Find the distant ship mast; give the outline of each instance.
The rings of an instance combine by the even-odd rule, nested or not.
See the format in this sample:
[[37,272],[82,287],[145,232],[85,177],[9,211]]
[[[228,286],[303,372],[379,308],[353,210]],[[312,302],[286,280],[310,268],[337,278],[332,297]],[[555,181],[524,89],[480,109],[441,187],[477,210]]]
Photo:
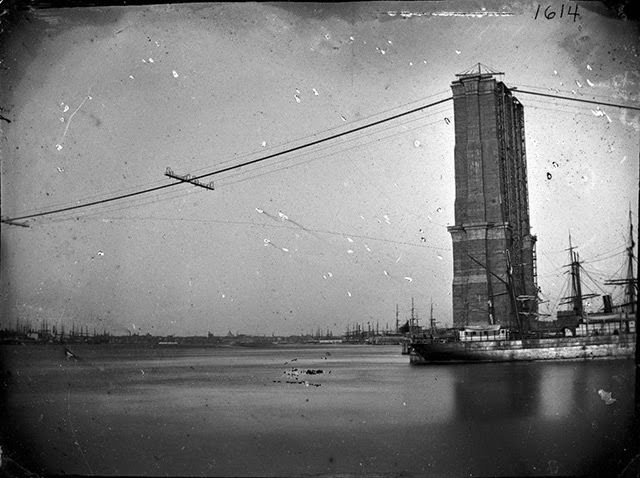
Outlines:
[[627,256],[628,260],[627,267],[626,278],[618,279],[613,279],[605,281],[605,285],[626,285],[626,302],[620,305],[620,307],[627,308],[629,313],[633,314],[636,310],[636,294],[637,282],[634,276],[633,265],[635,257],[634,254],[634,250],[635,244],[634,239],[632,217],[632,213],[630,209],[629,214],[629,243],[627,247]]
[[575,250],[577,248],[572,245],[571,234],[569,234],[569,247],[568,249],[570,258],[571,290],[571,295],[562,298],[562,301],[559,305],[573,304],[573,314],[583,320],[586,320],[586,315],[584,311],[583,301],[589,298],[597,297],[599,294],[583,294],[582,290],[581,273],[581,267],[579,255]]

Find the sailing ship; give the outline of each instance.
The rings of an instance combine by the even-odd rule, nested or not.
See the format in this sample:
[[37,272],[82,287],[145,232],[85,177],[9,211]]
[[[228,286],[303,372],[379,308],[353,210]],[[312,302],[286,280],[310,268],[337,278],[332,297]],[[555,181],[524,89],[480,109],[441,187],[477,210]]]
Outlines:
[[633,229],[630,212],[630,240],[626,249],[627,261],[627,277],[605,281],[605,285],[625,286],[625,302],[614,307],[610,294],[603,294],[603,311],[589,314],[584,306],[584,301],[598,296],[583,293],[582,274],[584,270],[577,252],[569,240],[571,295],[564,297],[560,305],[569,305],[571,310],[558,310],[555,321],[542,321],[537,317],[532,320],[532,314],[523,307],[517,312],[521,317],[516,323],[521,326],[514,329],[497,324],[468,326],[438,334],[431,330],[429,334],[414,335],[409,344],[410,364],[430,364],[460,362],[488,362],[616,358],[631,358],[635,355],[636,335],[636,309],[637,281],[633,276],[634,249]]

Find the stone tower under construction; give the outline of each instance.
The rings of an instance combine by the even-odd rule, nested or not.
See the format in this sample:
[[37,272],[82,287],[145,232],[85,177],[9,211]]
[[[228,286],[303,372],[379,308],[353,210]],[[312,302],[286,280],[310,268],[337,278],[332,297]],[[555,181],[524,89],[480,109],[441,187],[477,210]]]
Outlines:
[[537,294],[535,256],[535,237],[530,233],[523,107],[506,86],[495,78],[498,74],[479,64],[471,70],[457,75],[457,79],[452,83],[455,126],[455,225],[448,228],[452,236],[454,269],[453,284],[453,326],[499,324],[506,327],[526,329],[530,317],[537,312],[535,298]]

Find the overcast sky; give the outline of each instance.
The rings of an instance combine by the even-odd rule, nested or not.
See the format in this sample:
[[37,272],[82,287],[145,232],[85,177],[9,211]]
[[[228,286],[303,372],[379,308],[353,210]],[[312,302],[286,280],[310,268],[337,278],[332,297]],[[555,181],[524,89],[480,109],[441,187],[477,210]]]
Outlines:
[[[454,75],[480,62],[502,72],[506,85],[539,92],[639,105],[638,24],[613,17],[597,2],[579,3],[579,17],[545,19],[536,2],[477,2],[297,4],[198,4],[116,8],[82,8],[23,12],[18,23],[3,33],[1,81],[2,131],[2,216],[8,218],[77,204],[174,182],[163,175],[167,166],[177,174],[200,174],[267,155],[450,96]],[[27,221],[31,228],[1,225],[2,271],[1,327],[23,321],[84,325],[113,333],[192,334],[216,333],[295,334],[330,328],[337,334],[356,322],[393,326],[397,303],[404,321],[414,296],[419,316],[426,320],[432,300],[436,319],[451,324],[452,252],[446,225],[454,224],[453,117],[452,101],[433,108],[307,149],[215,176],[215,191],[184,184],[128,199]],[[553,314],[565,286],[569,230],[584,260],[599,259],[588,267],[595,280],[614,275],[624,263],[624,252],[630,206],[637,226],[639,112],[514,93],[524,106],[532,229],[538,237],[538,281],[548,302],[542,310]],[[456,15],[452,12],[479,12],[477,16]]]

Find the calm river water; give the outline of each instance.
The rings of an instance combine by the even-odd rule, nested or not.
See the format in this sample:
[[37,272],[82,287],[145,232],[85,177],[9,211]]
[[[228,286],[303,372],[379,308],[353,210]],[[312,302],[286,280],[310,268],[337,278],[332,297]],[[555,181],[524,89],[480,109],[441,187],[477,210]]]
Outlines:
[[[2,455],[32,471],[52,474],[257,476],[342,475],[372,476],[553,475],[599,474],[623,468],[624,449],[633,411],[633,362],[625,360],[574,362],[483,364],[411,367],[398,346],[350,346],[344,345],[259,348],[166,348],[146,349],[109,345],[72,347],[81,360],[66,360],[61,345],[1,347],[4,408],[1,427]],[[611,393],[612,400],[605,400],[599,390]]]

